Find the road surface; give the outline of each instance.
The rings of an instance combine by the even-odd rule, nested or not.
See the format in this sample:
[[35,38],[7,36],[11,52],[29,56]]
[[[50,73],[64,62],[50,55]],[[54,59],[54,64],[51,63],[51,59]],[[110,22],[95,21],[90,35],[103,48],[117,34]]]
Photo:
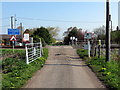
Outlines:
[[74,49],[70,46],[49,46],[49,55],[48,59],[45,64],[43,68],[36,73],[28,82],[25,86],[24,88],[104,88],[104,87],[100,81],[99,81],[95,75],[84,63],[79,57],[76,53],[76,50]]

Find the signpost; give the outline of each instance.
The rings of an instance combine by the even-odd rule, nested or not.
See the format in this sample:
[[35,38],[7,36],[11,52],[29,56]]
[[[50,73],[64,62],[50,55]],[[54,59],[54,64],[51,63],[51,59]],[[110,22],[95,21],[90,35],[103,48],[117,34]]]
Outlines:
[[11,39],[10,37],[10,41],[16,41],[16,39],[15,35],[12,35]]
[[15,35],[11,35],[13,36],[10,38],[10,42],[11,40],[13,43],[13,52],[14,54],[14,41],[16,41],[16,39]]
[[23,42],[29,41],[29,33],[24,33],[23,41],[25,41]]
[[14,44],[16,40],[15,34],[16,35],[20,35],[20,30],[19,29],[15,29],[11,28],[13,29],[8,29],[8,35],[12,35],[10,39],[10,41],[14,42],[13,43],[13,54],[14,52]]
[[92,39],[93,34],[91,33],[85,33],[84,38],[85,39],[87,39],[87,42],[88,46],[87,44],[88,52],[88,57],[90,57],[90,53],[91,47],[89,39]]
[[20,30],[18,29],[8,29],[8,35],[20,35]]
[[85,39],[91,39],[93,35],[92,33],[85,33],[84,38]]

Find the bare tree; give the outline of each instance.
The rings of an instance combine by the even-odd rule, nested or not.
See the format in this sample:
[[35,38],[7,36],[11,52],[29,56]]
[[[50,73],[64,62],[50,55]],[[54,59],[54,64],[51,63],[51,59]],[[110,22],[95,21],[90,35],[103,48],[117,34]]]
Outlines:
[[59,33],[60,29],[59,27],[47,27],[47,29],[52,36],[52,37],[56,38],[54,37],[58,36],[58,31]]
[[94,30],[93,32],[97,35],[98,39],[104,40],[105,38],[106,31],[106,27],[104,25],[100,27],[95,29]]

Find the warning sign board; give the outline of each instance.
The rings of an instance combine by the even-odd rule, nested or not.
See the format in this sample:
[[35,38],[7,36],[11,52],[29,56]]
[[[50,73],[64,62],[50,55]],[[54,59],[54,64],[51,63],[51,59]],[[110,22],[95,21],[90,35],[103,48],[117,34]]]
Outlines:
[[29,41],[29,33],[24,33],[23,41],[26,42],[24,41]]
[[10,41],[16,41],[16,39],[15,35],[12,35],[10,39]]

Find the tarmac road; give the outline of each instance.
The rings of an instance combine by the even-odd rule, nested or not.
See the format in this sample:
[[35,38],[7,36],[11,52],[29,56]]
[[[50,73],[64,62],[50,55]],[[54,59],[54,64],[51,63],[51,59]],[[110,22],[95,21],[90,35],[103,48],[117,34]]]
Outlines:
[[76,53],[76,50],[74,49],[70,46],[49,46],[49,55],[48,59],[45,64],[43,68],[36,73],[28,82],[25,86],[24,88],[105,88],[102,84],[97,78],[93,72],[84,64],[84,60],[83,62]]

